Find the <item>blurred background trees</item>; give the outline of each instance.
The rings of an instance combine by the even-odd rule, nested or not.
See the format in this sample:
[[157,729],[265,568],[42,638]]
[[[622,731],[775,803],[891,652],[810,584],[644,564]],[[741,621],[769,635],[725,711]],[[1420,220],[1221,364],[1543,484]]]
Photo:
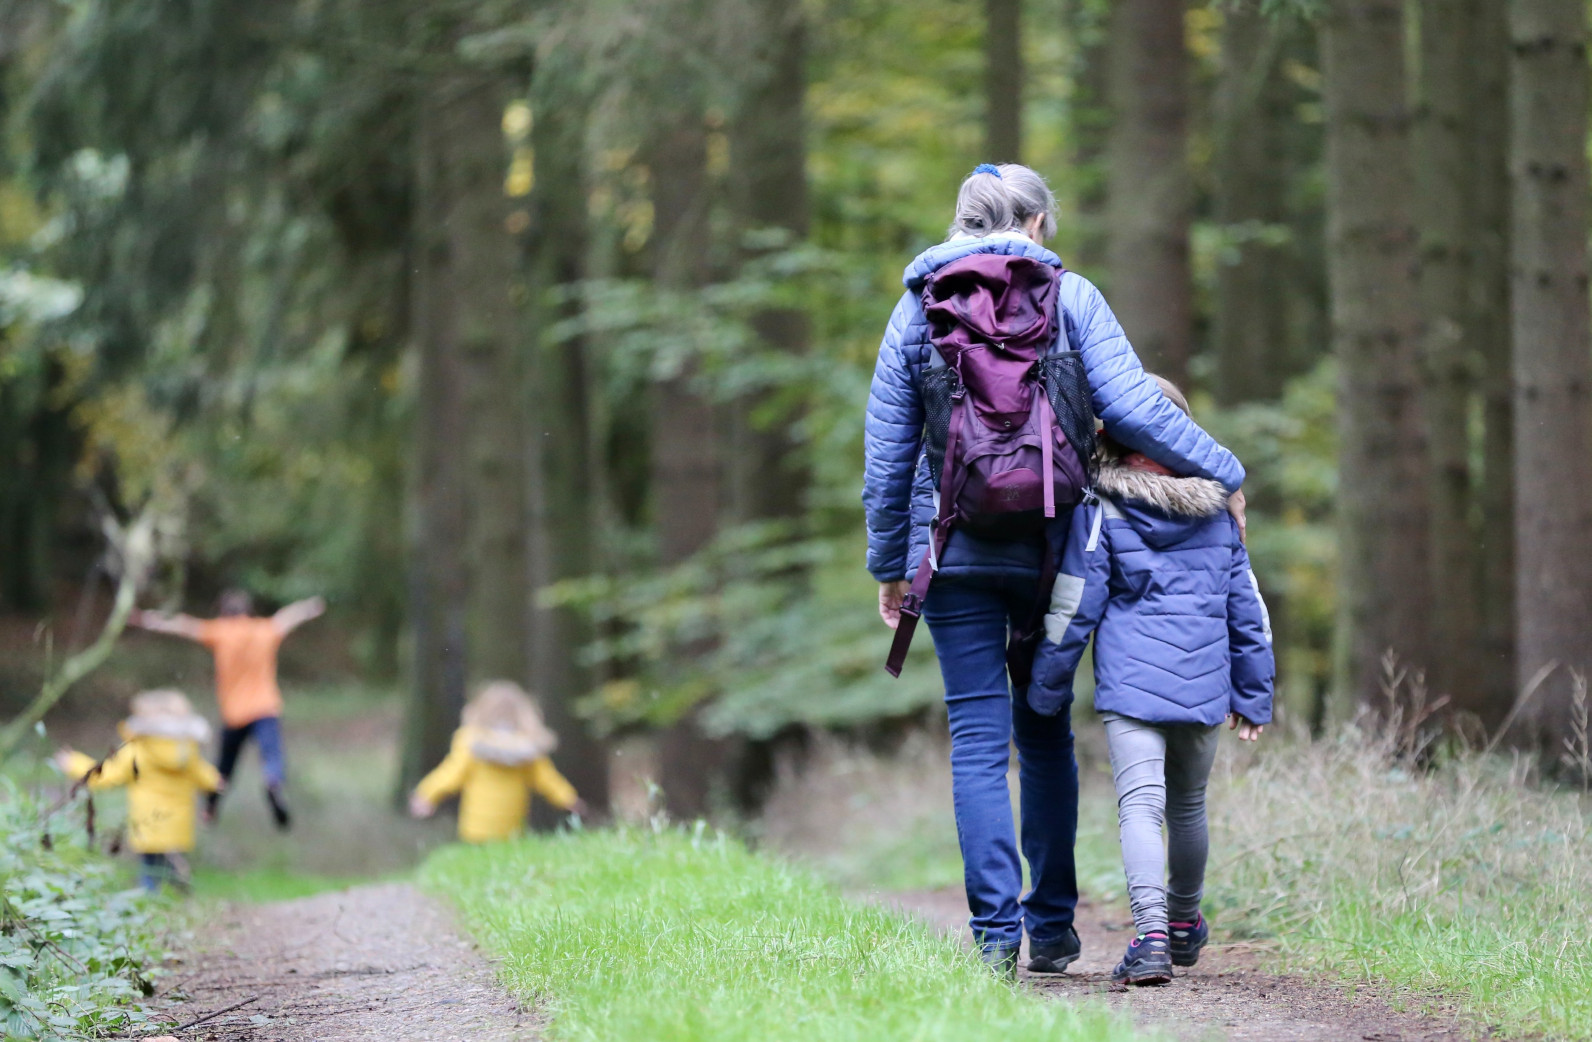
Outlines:
[[71,645],[111,594],[95,552],[98,511],[127,517],[162,496],[180,547],[148,598],[202,609],[224,585],[245,584],[269,601],[325,592],[358,671],[408,688],[407,777],[439,756],[466,690],[492,675],[528,680],[563,735],[565,772],[600,806],[612,736],[651,735],[669,807],[684,815],[757,795],[772,746],[813,725],[871,729],[933,710],[939,683],[925,647],[903,682],[888,682],[860,546],[860,420],[878,337],[910,255],[943,237],[957,183],[978,161],[1020,159],[1047,174],[1063,202],[1059,255],[1103,287],[1148,365],[1191,386],[1199,418],[1250,466],[1252,552],[1275,615],[1285,718],[1309,728],[1379,698],[1391,662],[1491,728],[1541,675],[1516,741],[1550,748],[1563,726],[1592,615],[1587,225],[1585,7],[1566,0],[923,0],[524,0],[228,5],[209,0],[0,1],[0,608]]

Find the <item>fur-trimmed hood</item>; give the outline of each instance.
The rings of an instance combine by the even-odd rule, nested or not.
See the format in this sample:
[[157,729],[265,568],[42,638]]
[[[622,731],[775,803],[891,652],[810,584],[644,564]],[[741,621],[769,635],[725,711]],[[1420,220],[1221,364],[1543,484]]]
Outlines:
[[536,732],[514,731],[492,728],[467,727],[470,752],[479,760],[505,766],[516,766],[529,763],[550,754],[557,745],[556,737],[545,727]]
[[1096,484],[1097,492],[1116,501],[1129,501],[1147,506],[1168,517],[1182,517],[1201,520],[1216,516],[1227,508],[1228,494],[1221,484],[1210,479],[1160,474],[1153,471],[1134,467],[1120,459],[1105,462],[1100,466]]
[[1196,477],[1181,477],[1167,474],[1151,461],[1130,457],[1102,463],[1095,486],[1108,516],[1121,518],[1135,530],[1146,545],[1157,550],[1169,548],[1181,543],[1225,512],[1228,499],[1225,489],[1218,482]]
[[119,728],[125,737],[146,737],[193,741],[199,743],[207,742],[212,734],[208,720],[196,714],[187,716],[150,716],[134,714],[123,721]]

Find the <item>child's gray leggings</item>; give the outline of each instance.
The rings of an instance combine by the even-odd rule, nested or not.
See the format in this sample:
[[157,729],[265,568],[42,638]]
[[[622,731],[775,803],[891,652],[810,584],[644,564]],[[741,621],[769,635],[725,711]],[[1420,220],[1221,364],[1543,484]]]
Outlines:
[[[1132,912],[1138,932],[1167,931],[1169,921],[1192,922],[1199,910],[1208,850],[1208,836],[1205,800],[1207,783],[1218,744],[1219,728],[1196,725],[1157,725],[1107,712],[1103,715],[1119,808],[1121,847]],[[1163,847],[1162,822],[1167,826],[1168,842]]]

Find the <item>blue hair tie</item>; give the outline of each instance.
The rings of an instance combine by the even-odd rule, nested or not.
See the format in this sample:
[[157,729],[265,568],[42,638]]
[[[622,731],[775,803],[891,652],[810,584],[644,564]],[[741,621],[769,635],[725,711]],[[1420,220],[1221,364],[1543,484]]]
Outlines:
[[975,167],[973,174],[991,174],[1000,179],[1001,175],[999,168],[993,164],[987,163],[982,163]]

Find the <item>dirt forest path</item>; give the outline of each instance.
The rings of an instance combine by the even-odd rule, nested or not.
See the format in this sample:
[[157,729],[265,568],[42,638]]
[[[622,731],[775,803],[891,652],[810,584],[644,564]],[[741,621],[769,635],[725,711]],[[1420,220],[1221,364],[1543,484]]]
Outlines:
[[[1183,1042],[1227,1039],[1236,1042],[1340,1042],[1455,1042],[1487,1036],[1485,1031],[1465,1027],[1454,1013],[1432,1015],[1396,1010],[1375,995],[1310,982],[1302,977],[1271,974],[1259,969],[1256,953],[1235,947],[1209,946],[1197,967],[1178,971],[1178,979],[1168,986],[1112,990],[1110,974],[1128,942],[1126,915],[1085,904],[1080,906],[1077,924],[1084,954],[1066,975],[1031,975],[1021,970],[1020,979],[1046,994],[1069,998],[1101,995],[1113,1008],[1128,1009],[1140,1023],[1160,1028]],[[958,889],[897,894],[884,900],[947,931],[965,935],[967,914],[964,894]]]
[[230,906],[206,929],[165,990],[172,1000],[166,1014],[188,1028],[175,1032],[180,1039],[261,1042],[399,1042],[519,1042],[536,1038],[534,1015],[523,1011],[496,982],[489,966],[437,903],[405,884],[379,884],[259,906]]

